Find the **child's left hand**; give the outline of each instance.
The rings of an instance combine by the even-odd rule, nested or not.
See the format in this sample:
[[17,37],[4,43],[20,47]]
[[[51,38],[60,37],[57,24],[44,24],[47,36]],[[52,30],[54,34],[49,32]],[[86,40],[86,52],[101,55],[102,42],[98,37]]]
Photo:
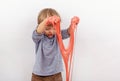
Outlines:
[[78,18],[80,17],[74,16],[71,20],[71,24],[78,25],[80,19]]
[[68,31],[69,35],[71,31],[75,31],[74,30],[77,26],[79,22],[80,18],[79,20],[79,17],[75,16],[71,19],[71,23],[69,29],[68,27]]

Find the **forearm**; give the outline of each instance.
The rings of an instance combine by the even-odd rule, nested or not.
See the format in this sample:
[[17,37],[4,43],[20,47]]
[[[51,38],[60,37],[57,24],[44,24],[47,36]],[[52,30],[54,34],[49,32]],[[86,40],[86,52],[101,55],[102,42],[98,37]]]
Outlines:
[[69,29],[68,27],[67,31],[70,36],[70,29],[71,29],[69,25]]
[[37,33],[39,34],[43,33],[46,25],[46,18],[44,21],[39,24],[36,30]]
[[73,25],[70,24],[67,30],[69,35],[70,35],[73,30],[71,26]]

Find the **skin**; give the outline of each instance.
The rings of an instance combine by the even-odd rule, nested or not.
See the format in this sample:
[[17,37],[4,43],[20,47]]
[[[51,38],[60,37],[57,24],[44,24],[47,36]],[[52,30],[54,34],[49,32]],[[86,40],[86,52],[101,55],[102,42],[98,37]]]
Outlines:
[[[48,19],[47,18],[43,20],[38,26],[36,30],[38,34],[44,33],[44,34],[50,38],[54,36],[56,32],[52,25],[46,25]],[[70,31],[71,27],[68,28],[68,32],[70,35]]]
[[45,28],[44,32],[47,37],[52,38],[55,34],[56,33],[55,30],[52,25],[50,25],[46,27]]

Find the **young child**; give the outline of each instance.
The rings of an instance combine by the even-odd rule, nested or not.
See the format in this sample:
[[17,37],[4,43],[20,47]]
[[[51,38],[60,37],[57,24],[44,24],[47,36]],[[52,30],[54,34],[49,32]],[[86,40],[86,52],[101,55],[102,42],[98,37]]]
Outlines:
[[[60,16],[56,10],[51,8],[46,8],[40,11],[42,12],[39,13],[38,20],[38,24],[37,28],[33,31],[32,38],[35,44],[36,58],[33,70],[32,77],[32,81],[62,81],[62,77],[61,73],[63,70],[63,65],[61,53],[58,45],[56,34],[56,32],[53,26],[51,25],[53,24],[47,24],[49,25],[45,24],[48,22],[48,18],[54,16],[56,16],[60,18]],[[61,29],[62,39],[65,39],[69,37],[70,36],[69,32],[70,34],[70,26],[68,29],[62,30]]]

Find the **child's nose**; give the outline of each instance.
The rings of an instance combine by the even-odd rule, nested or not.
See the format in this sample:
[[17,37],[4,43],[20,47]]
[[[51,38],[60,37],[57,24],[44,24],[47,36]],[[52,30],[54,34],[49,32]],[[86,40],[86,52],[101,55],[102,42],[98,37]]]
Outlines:
[[50,29],[49,34],[52,34],[52,31]]

